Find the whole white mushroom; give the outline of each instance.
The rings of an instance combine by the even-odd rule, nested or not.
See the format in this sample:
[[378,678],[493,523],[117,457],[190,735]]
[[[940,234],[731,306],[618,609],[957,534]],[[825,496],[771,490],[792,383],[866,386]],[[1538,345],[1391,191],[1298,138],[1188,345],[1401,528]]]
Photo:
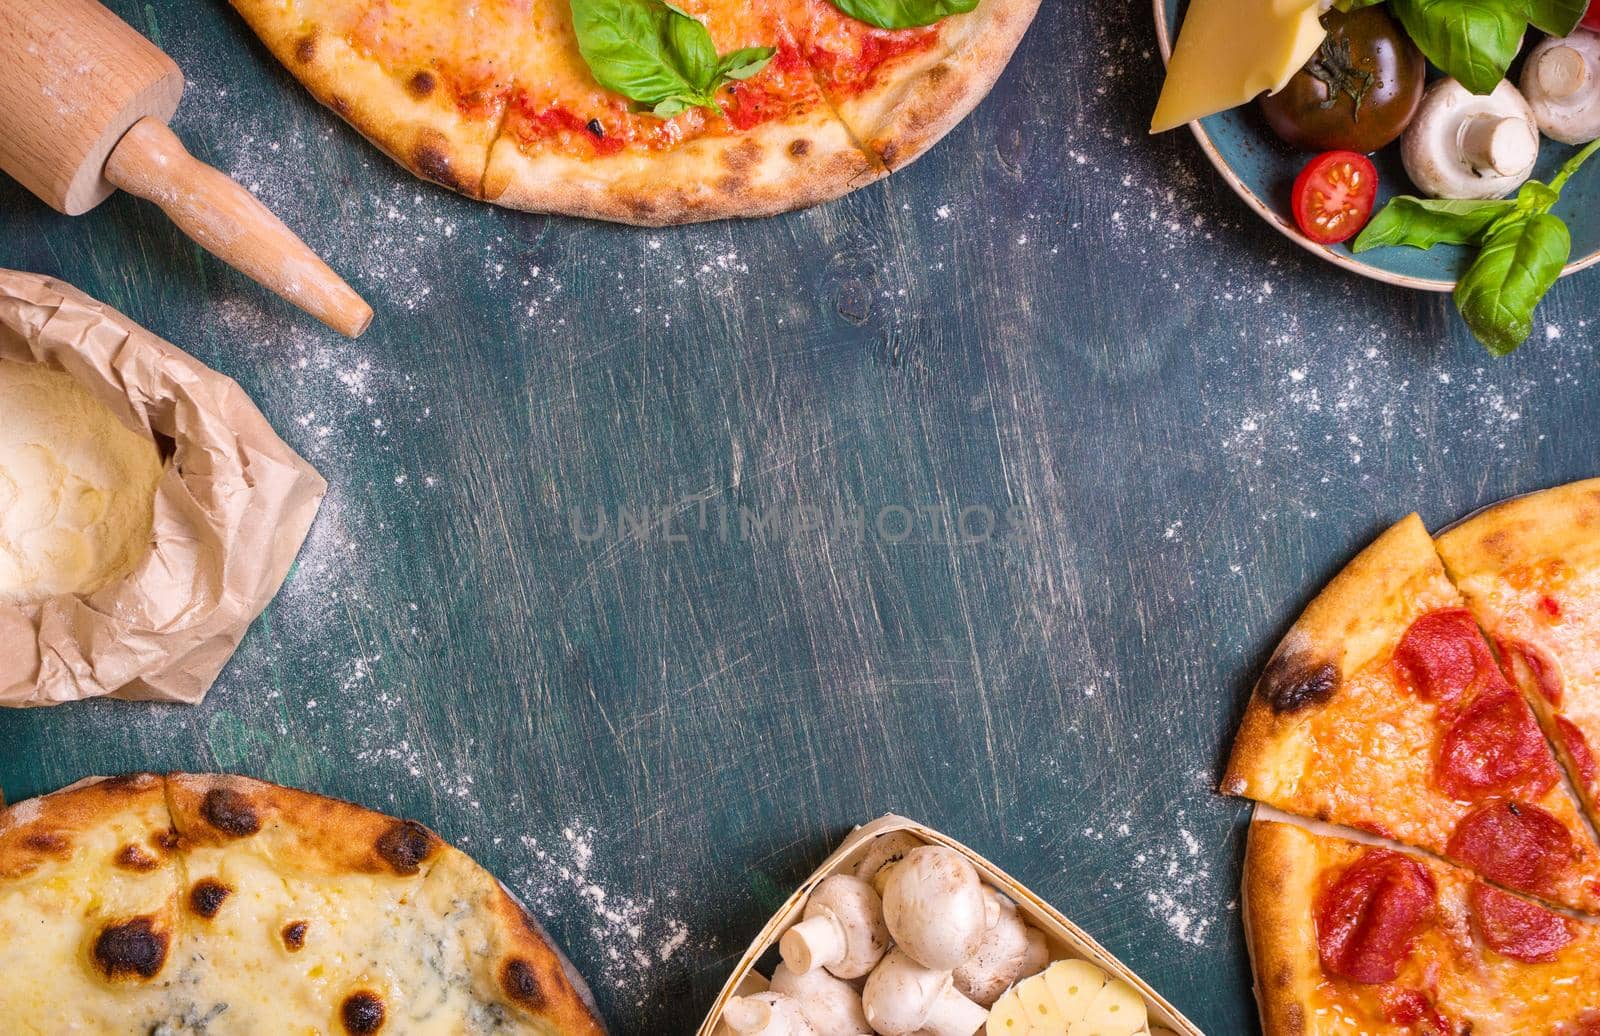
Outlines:
[[857,863],[854,870],[855,876],[871,883],[881,896],[889,871],[908,853],[914,849],[925,846],[926,842],[907,831],[901,830],[880,835],[870,843],[866,852]]
[[803,921],[784,933],[779,942],[780,955],[792,971],[803,974],[820,967],[843,979],[859,978],[872,970],[887,950],[890,936],[884,920],[881,900],[877,892],[863,879],[849,875],[834,874],[820,882],[808,898]]
[[985,1022],[988,1011],[963,996],[955,989],[950,972],[924,967],[898,948],[890,952],[868,978],[862,992],[865,1016],[873,1031],[883,1036],[908,1036],[917,1032],[930,1036],[972,1036]]
[[799,974],[781,962],[773,973],[771,987],[773,991],[791,997],[818,1036],[859,1036],[870,1031],[864,1012],[861,995],[854,986],[820,968]]
[[1581,29],[1566,38],[1546,38],[1528,54],[1521,81],[1522,89],[1544,135],[1559,142],[1578,145],[1600,138],[1600,35]]
[[992,1006],[1005,991],[1019,980],[1042,972],[1050,962],[1050,951],[1043,933],[1027,925],[1015,905],[992,890],[984,890],[999,918],[986,932],[973,956],[955,969],[953,975],[955,986],[964,996],[986,1007]]
[[724,1006],[721,1018],[723,1025],[737,1036],[819,1036],[806,1019],[799,1005],[794,999],[779,992],[769,991],[745,997],[731,997]]
[[893,867],[886,880],[883,895],[884,918],[892,937],[900,949],[926,968],[949,972],[973,956],[997,914],[993,914],[978,872],[962,855],[946,847],[922,846],[911,850]]
[[1430,197],[1453,199],[1492,199],[1506,196],[1530,179],[1539,151],[1538,125],[1531,107],[1515,86],[1503,80],[1489,96],[1473,95],[1455,79],[1445,78],[1430,87],[1402,140],[1402,158],[1408,175],[1419,190]]

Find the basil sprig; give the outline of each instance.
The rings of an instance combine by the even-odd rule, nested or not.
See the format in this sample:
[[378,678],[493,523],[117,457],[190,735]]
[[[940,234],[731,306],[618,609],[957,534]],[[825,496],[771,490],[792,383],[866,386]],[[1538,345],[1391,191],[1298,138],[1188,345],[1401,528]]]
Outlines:
[[1386,245],[1403,245],[1426,249],[1438,244],[1476,245],[1479,254],[1458,282],[1454,294],[1456,306],[1475,337],[1494,355],[1503,356],[1517,349],[1532,333],[1535,309],[1558,279],[1571,254],[1571,238],[1566,224],[1551,212],[1568,180],[1600,147],[1598,140],[1571,157],[1548,186],[1536,180],[1525,183],[1514,200],[1460,201],[1396,197],[1373,219],[1352,244],[1355,253]]
[[[1529,24],[1553,36],[1566,37],[1576,28],[1586,9],[1586,0],[1389,0],[1391,10],[1428,60],[1476,94],[1489,94],[1505,77],[1520,49]],[[1372,5],[1382,0],[1339,0],[1340,8],[1347,11]]]
[[707,28],[691,15],[662,0],[569,0],[580,52],[599,85],[626,97],[661,118],[669,118],[695,106],[723,113],[716,93],[729,82],[747,79],[762,71],[776,51],[769,47],[749,47],[719,56]]
[[834,6],[851,17],[882,29],[899,29],[927,26],[954,14],[970,12],[977,7],[979,0],[832,0]]

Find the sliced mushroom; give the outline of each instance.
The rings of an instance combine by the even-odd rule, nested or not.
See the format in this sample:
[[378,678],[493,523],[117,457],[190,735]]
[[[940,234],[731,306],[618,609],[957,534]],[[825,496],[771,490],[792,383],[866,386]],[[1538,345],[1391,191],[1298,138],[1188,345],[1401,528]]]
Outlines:
[[819,1036],[806,1019],[798,1003],[792,998],[777,992],[768,991],[745,997],[731,997],[722,1010],[722,1023],[737,1036]]
[[975,955],[989,925],[998,918],[992,915],[977,870],[955,850],[936,846],[924,846],[912,850],[893,868],[886,881],[883,896],[884,918],[895,943],[918,963],[935,970],[950,971]]
[[1526,61],[1521,81],[1523,92],[1543,133],[1552,139],[1567,144],[1585,144],[1600,137],[1600,35],[1581,29],[1565,39],[1548,38],[1533,48]]
[[1457,199],[1489,199],[1502,197],[1517,189],[1530,178],[1539,152],[1538,126],[1530,105],[1509,81],[1503,81],[1487,96],[1474,95],[1454,79],[1442,79],[1430,88],[1403,139],[1402,156],[1407,173],[1419,190],[1431,197]]
[[797,973],[806,973],[820,966],[840,978],[852,979],[867,975],[888,949],[889,932],[884,920],[881,900],[870,884],[858,877],[836,873],[820,882],[809,898],[804,913],[804,920],[785,933],[779,941],[780,954],[790,969]]
[[788,996],[796,1002],[805,1018],[819,1036],[859,1036],[870,1031],[864,1012],[860,994],[854,986],[819,968],[806,973],[798,973],[781,963],[772,976],[772,991]]
[[1028,926],[1013,903],[991,890],[984,890],[998,916],[996,923],[989,927],[973,956],[955,969],[953,975],[955,986],[964,996],[986,1007],[992,1006],[1005,990],[1021,979],[1041,972],[1050,962],[1049,950],[1043,933]]
[[954,987],[949,971],[926,968],[898,948],[889,953],[868,978],[862,993],[865,1016],[873,1030],[882,1036],[906,1036],[919,1032],[931,1036],[971,1036],[984,1024],[987,1014],[984,1008],[962,996]]

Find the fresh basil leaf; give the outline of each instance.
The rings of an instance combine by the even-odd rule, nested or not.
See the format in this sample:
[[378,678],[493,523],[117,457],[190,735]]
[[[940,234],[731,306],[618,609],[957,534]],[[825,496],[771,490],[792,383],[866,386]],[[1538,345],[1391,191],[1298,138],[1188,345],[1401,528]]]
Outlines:
[[1521,0],[1523,17],[1541,31],[1559,38],[1568,36],[1576,29],[1588,6],[1587,0]]
[[775,53],[772,48],[758,47],[751,47],[734,51],[722,58],[719,68],[719,74],[729,80],[742,81],[750,78],[762,71],[771,61]]
[[1457,79],[1472,93],[1483,95],[1491,93],[1506,76],[1508,69],[1520,50],[1527,22],[1517,0],[1391,0],[1390,7],[1424,55],[1447,74]]
[[1426,199],[1412,196],[1400,196],[1391,200],[1368,224],[1353,242],[1352,251],[1359,253],[1376,247],[1403,246],[1425,249],[1442,244],[1466,245],[1477,243],[1497,220],[1516,209],[1516,203],[1508,200],[1482,201]]
[[1501,357],[1515,350],[1532,334],[1534,310],[1558,279],[1571,253],[1571,238],[1565,223],[1553,215],[1542,213],[1523,218],[1503,219],[1487,236],[1478,257],[1459,282],[1454,294],[1456,305],[1475,336],[1494,354]]
[[955,14],[970,12],[976,8],[979,0],[832,0],[835,7],[851,17],[882,29],[902,29],[929,25]]
[[744,48],[720,59],[707,28],[698,20],[665,0],[569,0],[579,50],[599,85],[624,96],[665,120],[697,105],[721,112],[716,92],[729,81],[756,75],[776,51],[769,47]]

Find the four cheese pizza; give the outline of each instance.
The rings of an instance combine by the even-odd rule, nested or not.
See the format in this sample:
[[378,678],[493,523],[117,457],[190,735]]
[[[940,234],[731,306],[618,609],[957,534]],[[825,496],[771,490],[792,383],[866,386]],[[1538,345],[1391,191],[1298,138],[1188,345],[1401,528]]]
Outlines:
[[605,1032],[582,983],[532,919],[486,871],[422,826],[346,803],[235,776],[142,774],[90,781],[0,811],[0,1013],[5,1033],[241,1034],[536,1034],[540,1036],[597,1036]]
[[276,56],[324,102],[413,172],[463,193],[515,208],[573,214],[648,225],[774,213],[833,198],[911,162],[963,118],[992,86],[1037,10],[1036,0],[481,0],[232,0]]
[[1433,540],[1414,515],[1383,534],[1313,600],[1272,657],[1247,707],[1222,788],[1304,818],[1345,826],[1356,841],[1277,823],[1253,824],[1244,891],[1248,934],[1267,1034],[1408,1032],[1459,1036],[1512,1033],[1600,1036],[1600,937],[1589,915],[1600,915],[1600,853],[1593,834],[1600,798],[1592,746],[1600,735],[1600,479],[1508,501],[1472,517]]

